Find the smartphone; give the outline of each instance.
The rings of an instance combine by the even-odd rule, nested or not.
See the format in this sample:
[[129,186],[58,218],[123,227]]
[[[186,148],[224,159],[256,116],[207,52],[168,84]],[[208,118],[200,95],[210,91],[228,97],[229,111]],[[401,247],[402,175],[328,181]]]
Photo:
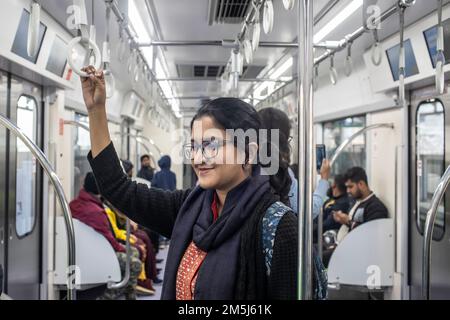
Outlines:
[[317,172],[320,172],[320,170],[322,166],[323,161],[326,159],[326,148],[324,144],[319,144],[317,145],[316,146],[316,160]]

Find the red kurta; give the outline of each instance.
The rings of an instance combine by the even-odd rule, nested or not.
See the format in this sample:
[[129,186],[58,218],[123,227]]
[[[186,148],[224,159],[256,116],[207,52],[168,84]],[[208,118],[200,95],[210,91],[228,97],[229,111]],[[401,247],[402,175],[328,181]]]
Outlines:
[[[196,246],[194,242],[191,242],[182,259],[178,270],[176,284],[176,300],[194,300],[195,286],[198,275],[198,272],[203,262],[206,257],[207,253],[201,250]],[[218,200],[215,192],[213,202],[211,208],[213,215],[214,221],[218,220],[218,211],[217,204]]]

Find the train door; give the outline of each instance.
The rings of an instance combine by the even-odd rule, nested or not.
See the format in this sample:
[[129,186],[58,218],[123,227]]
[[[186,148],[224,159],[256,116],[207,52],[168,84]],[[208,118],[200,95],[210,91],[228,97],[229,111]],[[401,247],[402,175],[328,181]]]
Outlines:
[[[409,273],[409,283],[411,290],[411,299],[421,299],[422,266],[423,234],[426,215],[429,208],[433,194],[446,168],[450,163],[450,93],[436,99],[428,98],[423,94],[416,92],[413,96],[410,117],[410,157],[411,161],[410,176],[410,215],[409,222],[410,236]],[[438,214],[433,234],[431,257],[431,299],[447,299],[450,294],[450,204],[449,192],[447,193],[438,209]]]
[[[31,153],[21,141],[2,128],[0,132],[0,224],[0,263],[5,268],[4,286],[5,292],[14,299],[39,299],[39,292],[41,280],[41,227],[42,171]],[[0,112],[8,117],[15,123],[38,145],[42,143],[40,120],[42,116],[42,91],[40,87],[18,78],[2,73],[2,80],[0,84],[1,99],[0,104]]]

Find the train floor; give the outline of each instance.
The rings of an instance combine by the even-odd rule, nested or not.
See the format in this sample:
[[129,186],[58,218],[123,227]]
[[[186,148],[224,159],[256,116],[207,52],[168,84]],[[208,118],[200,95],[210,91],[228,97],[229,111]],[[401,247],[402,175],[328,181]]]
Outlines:
[[[160,249],[157,256],[157,259],[163,259],[163,262],[157,265],[157,268],[161,268],[161,272],[158,277],[164,281],[163,277],[164,275],[165,265],[167,260],[167,256],[169,248],[168,244],[161,249]],[[138,300],[160,300],[162,291],[162,283],[157,285],[154,284],[153,286],[156,292],[153,296],[140,296],[139,295]]]

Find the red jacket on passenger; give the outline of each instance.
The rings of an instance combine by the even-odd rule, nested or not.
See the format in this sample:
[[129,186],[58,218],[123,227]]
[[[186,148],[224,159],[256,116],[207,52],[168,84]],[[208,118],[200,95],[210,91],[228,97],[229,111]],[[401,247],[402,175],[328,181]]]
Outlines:
[[91,227],[106,238],[116,252],[125,252],[125,248],[116,240],[112,232],[107,216],[106,216],[102,202],[96,197],[83,189],[81,189],[77,198],[70,202],[70,207],[73,218],[78,220]]

